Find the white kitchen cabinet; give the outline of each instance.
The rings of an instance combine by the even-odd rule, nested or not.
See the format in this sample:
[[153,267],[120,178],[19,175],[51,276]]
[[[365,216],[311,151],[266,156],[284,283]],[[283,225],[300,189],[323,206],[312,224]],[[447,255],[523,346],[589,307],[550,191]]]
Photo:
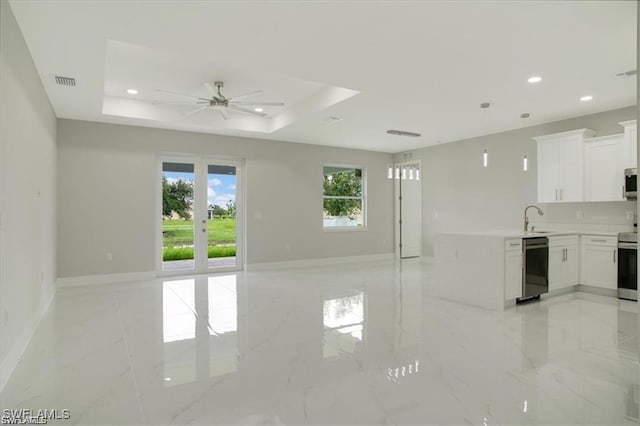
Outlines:
[[572,131],[547,135],[534,138],[537,142],[538,184],[538,202],[548,203],[553,202],[575,202],[584,200],[584,140],[593,137],[594,131],[587,129],[581,129]]
[[505,241],[505,265],[504,269],[505,277],[505,301],[514,300],[522,296],[522,239],[513,239]]
[[580,271],[580,284],[615,290],[617,286],[617,238],[609,236],[587,235],[581,236]]
[[549,237],[549,290],[552,291],[577,285],[578,283],[578,270],[579,266],[578,257],[578,236],[563,236],[561,237]]
[[631,120],[618,123],[624,127],[623,154],[623,169],[630,168],[637,168],[637,125],[636,120]]
[[615,135],[586,139],[585,142],[585,201],[624,201],[624,184],[623,171],[625,167],[624,140],[624,133]]

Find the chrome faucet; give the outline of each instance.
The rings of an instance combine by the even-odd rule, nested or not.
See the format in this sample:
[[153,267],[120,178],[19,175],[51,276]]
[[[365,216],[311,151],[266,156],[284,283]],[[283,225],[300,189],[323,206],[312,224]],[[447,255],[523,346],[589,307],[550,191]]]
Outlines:
[[534,205],[528,205],[524,210],[524,232],[527,233],[528,231],[529,219],[528,221],[527,213],[528,209],[533,208],[537,209],[539,215],[542,216],[544,215],[543,211],[538,207]]

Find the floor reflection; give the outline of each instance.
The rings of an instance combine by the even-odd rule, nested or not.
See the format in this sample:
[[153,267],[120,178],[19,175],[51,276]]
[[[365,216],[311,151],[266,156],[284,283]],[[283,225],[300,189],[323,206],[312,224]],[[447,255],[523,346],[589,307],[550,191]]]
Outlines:
[[345,353],[352,354],[361,348],[363,339],[364,321],[364,292],[353,295],[324,301],[323,310],[324,340],[323,353],[324,358],[335,357]]
[[163,314],[164,386],[169,387],[185,384],[200,379],[219,376],[237,371],[238,367],[238,353],[237,340],[238,320],[237,285],[235,274],[166,281],[163,284]]

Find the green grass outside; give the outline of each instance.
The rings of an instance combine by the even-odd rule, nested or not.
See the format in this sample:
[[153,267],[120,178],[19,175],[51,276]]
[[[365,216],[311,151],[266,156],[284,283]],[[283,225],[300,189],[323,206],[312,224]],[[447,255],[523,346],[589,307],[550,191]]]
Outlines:
[[[193,243],[194,227],[193,220],[168,220],[166,219],[162,221],[163,231],[163,261],[193,259]],[[231,257],[236,255],[236,223],[235,218],[215,218],[208,221],[207,225],[208,231],[208,258],[227,257]]]
[[[163,234],[163,247],[169,247],[193,245],[193,234],[194,236],[193,220],[184,220],[179,219],[175,220],[162,220]],[[236,242],[236,223],[235,218],[215,218],[208,221],[207,227],[208,229],[208,245],[213,246],[223,244],[232,244]]]
[[[193,259],[193,247],[163,247],[163,261],[173,261],[178,260]],[[236,255],[236,246],[208,246],[208,258],[228,257],[232,257]]]

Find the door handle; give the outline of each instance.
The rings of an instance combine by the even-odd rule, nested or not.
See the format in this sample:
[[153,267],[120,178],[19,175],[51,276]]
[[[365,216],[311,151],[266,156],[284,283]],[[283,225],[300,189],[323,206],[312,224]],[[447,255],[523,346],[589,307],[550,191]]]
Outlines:
[[205,233],[206,232],[206,228],[202,228],[202,232]]

